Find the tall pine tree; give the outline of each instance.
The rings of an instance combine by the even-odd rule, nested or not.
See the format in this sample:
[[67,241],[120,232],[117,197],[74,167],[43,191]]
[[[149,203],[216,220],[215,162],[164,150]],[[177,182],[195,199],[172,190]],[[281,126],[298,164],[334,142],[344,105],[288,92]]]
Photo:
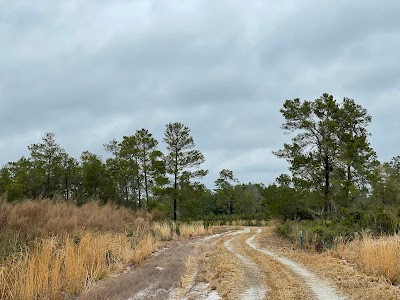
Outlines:
[[173,188],[173,215],[175,222],[177,219],[178,211],[177,204],[178,196],[179,198],[180,183],[186,182],[192,178],[200,178],[206,175],[208,171],[199,169],[195,170],[193,169],[199,167],[205,160],[203,154],[199,151],[194,149],[195,147],[194,141],[191,135],[188,127],[179,122],[166,124],[166,129],[163,140],[167,145],[168,153],[166,157],[166,172],[171,175]]

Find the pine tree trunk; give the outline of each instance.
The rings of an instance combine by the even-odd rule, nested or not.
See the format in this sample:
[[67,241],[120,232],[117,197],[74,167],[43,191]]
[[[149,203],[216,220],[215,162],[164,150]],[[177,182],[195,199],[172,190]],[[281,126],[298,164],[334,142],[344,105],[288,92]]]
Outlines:
[[176,223],[177,219],[177,185],[178,167],[178,151],[176,151],[175,156],[175,162],[174,179],[174,197],[173,210],[174,220]]
[[144,173],[144,179],[145,189],[146,203],[146,207],[148,211],[149,203],[149,199],[148,186],[147,171],[145,168]]
[[177,219],[177,175],[175,172],[174,177],[174,192],[173,209],[174,220],[176,223]]
[[141,199],[141,190],[139,184],[139,178],[138,180],[138,204],[139,210],[142,206]]
[[328,215],[330,210],[329,207],[329,191],[330,175],[330,171],[329,158],[330,157],[326,156],[324,158],[325,177],[325,181],[324,200],[325,198],[324,205],[325,215]]
[[68,202],[69,198],[69,190],[68,181],[68,177],[66,173],[65,175],[65,181],[66,195],[66,199]]

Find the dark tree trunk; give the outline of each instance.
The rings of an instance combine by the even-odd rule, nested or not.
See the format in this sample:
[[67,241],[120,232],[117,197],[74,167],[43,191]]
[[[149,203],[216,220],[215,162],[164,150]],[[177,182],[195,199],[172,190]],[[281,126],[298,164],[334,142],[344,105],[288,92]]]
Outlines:
[[178,168],[178,151],[176,151],[175,154],[175,162],[174,179],[174,194],[173,207],[173,211],[174,221],[177,221],[177,186]]
[[146,203],[146,207],[148,211],[149,203],[149,199],[148,186],[147,171],[145,168],[144,173],[144,179],[145,189]]
[[48,198],[50,193],[50,172],[48,172],[47,175],[46,186],[45,197]]
[[69,198],[69,190],[68,181],[68,177],[66,173],[65,175],[65,181],[66,195],[66,199],[68,202]]
[[350,187],[352,183],[351,165],[351,163],[348,163],[347,168],[347,174],[346,191],[346,200],[348,201],[347,205],[350,201]]
[[330,210],[329,205],[329,200],[330,186],[329,188],[330,180],[330,171],[329,157],[326,155],[324,158],[325,177],[325,181],[324,198],[324,208],[326,216],[328,214]]
[[139,175],[138,177],[137,182],[138,188],[137,186],[138,190],[138,204],[139,210],[142,206],[141,199],[141,195],[140,182]]
[[177,221],[177,175],[175,172],[174,177],[174,191],[173,208],[173,213],[174,221]]

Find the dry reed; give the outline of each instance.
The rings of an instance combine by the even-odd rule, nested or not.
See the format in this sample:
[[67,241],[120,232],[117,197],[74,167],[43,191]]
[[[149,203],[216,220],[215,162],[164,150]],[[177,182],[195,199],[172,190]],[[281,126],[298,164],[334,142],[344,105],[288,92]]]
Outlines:
[[172,227],[170,224],[164,222],[162,223],[157,222],[152,224],[152,229],[156,238],[158,238],[163,241],[165,241],[170,240],[174,238],[174,235]]
[[147,234],[136,244],[132,244],[131,240],[123,234],[95,234],[88,232],[84,232],[78,237],[52,238],[41,241],[36,241],[33,250],[27,249],[16,256],[9,258],[0,269],[0,299],[63,299],[77,294],[90,284],[105,277],[111,273],[120,270],[129,263],[137,264],[156,249],[157,242],[151,235]]
[[205,235],[211,233],[211,229],[209,228],[206,229],[203,224],[203,222],[194,222],[190,224],[181,224],[179,227],[179,232],[180,236],[185,237],[198,236]]
[[123,230],[129,222],[132,224],[140,217],[147,221],[152,219],[151,214],[141,211],[134,213],[130,210],[126,208],[120,208],[111,204],[102,205],[97,202],[89,202],[78,208],[74,203],[58,202],[50,200],[28,200],[16,204],[0,201],[0,229],[7,229],[19,232],[21,236],[29,240],[33,240],[36,238],[45,238],[54,235],[59,235],[68,233],[72,234],[78,228],[84,228],[92,230],[113,231]]
[[347,242],[339,237],[336,241],[336,255],[347,260],[355,262],[360,267],[362,271],[369,275],[380,276],[394,284],[400,284],[400,236],[396,235],[395,236],[374,238],[371,235],[365,234],[360,239],[357,235],[354,241]]

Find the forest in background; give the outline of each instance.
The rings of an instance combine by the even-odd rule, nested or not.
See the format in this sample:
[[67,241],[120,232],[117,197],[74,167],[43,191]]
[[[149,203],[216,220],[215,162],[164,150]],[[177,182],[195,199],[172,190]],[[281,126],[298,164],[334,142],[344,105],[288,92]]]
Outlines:
[[[0,169],[0,193],[10,202],[32,199],[48,198],[82,205],[96,198],[104,204],[111,203],[137,210],[157,211],[169,218],[183,221],[203,219],[208,220],[263,219],[277,218],[287,220],[301,221],[312,230],[328,240],[335,236],[365,229],[378,233],[383,232],[391,233],[398,231],[400,216],[400,156],[396,156],[389,162],[379,162],[375,153],[368,140],[370,133],[366,130],[372,119],[367,110],[351,99],[345,97],[341,103],[328,94],[324,94],[319,98],[311,101],[296,99],[285,101],[280,111],[285,119],[282,129],[290,138],[290,142],[284,144],[282,149],[274,152],[276,156],[287,160],[290,166],[291,175],[285,174],[279,175],[274,183],[240,183],[232,170],[222,169],[215,181],[215,186],[212,190],[195,180],[207,176],[207,171],[200,168],[205,159],[202,153],[196,149],[189,128],[179,122],[166,124],[163,142],[166,146],[166,154],[159,150],[159,143],[147,129],[137,130],[133,135],[111,140],[103,146],[112,156],[104,160],[97,154],[84,151],[79,159],[71,157],[57,142],[54,133],[47,133],[39,143],[28,146],[31,155],[5,165]],[[282,234],[288,234],[289,225],[281,228]]]

